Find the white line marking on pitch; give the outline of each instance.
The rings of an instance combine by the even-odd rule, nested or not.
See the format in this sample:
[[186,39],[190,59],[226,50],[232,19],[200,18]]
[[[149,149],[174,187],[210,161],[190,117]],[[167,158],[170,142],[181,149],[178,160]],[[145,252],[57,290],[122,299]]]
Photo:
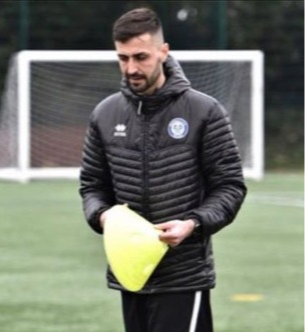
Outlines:
[[266,194],[258,194],[258,193],[254,195],[248,195],[247,200],[248,202],[253,203],[266,204],[271,205],[284,206],[297,207],[304,208],[304,199],[302,198],[296,197],[292,197],[288,195],[286,196]]

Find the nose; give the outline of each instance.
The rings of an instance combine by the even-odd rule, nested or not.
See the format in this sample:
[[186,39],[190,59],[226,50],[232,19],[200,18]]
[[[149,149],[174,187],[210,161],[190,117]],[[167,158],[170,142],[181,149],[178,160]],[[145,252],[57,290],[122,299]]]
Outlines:
[[130,58],[127,63],[126,66],[126,71],[128,75],[130,75],[135,74],[138,70],[136,63],[132,58]]

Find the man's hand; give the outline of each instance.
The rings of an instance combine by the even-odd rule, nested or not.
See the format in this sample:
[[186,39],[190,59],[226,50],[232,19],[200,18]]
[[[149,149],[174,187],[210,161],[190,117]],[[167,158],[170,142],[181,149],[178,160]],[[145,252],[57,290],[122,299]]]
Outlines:
[[100,225],[103,229],[104,227],[104,226],[106,219],[108,210],[105,211],[101,214],[99,219],[100,223]]
[[195,222],[191,219],[183,221],[181,220],[174,220],[159,224],[155,226],[157,230],[158,229],[162,231],[162,232],[159,236],[160,240],[164,242],[173,247],[178,245],[186,238],[191,235],[193,231],[195,226]]
[[[104,211],[100,216],[99,219],[100,225],[103,229],[104,227],[104,225],[106,221],[107,215],[109,210],[111,210],[111,208],[108,208],[110,209]],[[128,207],[128,204],[126,203],[122,204],[127,207]]]

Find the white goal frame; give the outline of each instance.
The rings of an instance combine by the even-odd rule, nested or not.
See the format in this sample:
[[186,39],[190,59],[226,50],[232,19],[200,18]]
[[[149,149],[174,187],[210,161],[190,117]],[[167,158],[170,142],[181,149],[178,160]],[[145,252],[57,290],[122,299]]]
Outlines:
[[[22,182],[26,182],[32,179],[78,179],[80,169],[77,167],[59,168],[31,168],[30,161],[31,152],[30,149],[31,116],[30,93],[30,68],[31,62],[48,61],[84,61],[88,62],[93,61],[97,61],[112,62],[117,59],[117,55],[116,51],[22,51],[17,54],[18,77],[18,149],[17,153],[18,157],[18,164],[16,168],[0,168],[0,179],[12,180]],[[252,63],[251,70],[251,132],[251,149],[253,156],[253,167],[249,168],[244,168],[244,177],[259,180],[263,177],[264,169],[264,164],[263,105],[263,75],[264,57],[262,52],[258,50],[244,51],[171,51],[171,54],[179,61],[226,61],[249,61]]]

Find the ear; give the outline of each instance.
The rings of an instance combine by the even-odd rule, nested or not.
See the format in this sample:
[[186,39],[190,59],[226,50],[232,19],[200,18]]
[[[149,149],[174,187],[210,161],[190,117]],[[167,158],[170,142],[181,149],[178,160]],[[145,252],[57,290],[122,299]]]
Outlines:
[[167,43],[163,43],[161,47],[161,58],[163,63],[165,62],[168,56],[169,52],[169,44]]

